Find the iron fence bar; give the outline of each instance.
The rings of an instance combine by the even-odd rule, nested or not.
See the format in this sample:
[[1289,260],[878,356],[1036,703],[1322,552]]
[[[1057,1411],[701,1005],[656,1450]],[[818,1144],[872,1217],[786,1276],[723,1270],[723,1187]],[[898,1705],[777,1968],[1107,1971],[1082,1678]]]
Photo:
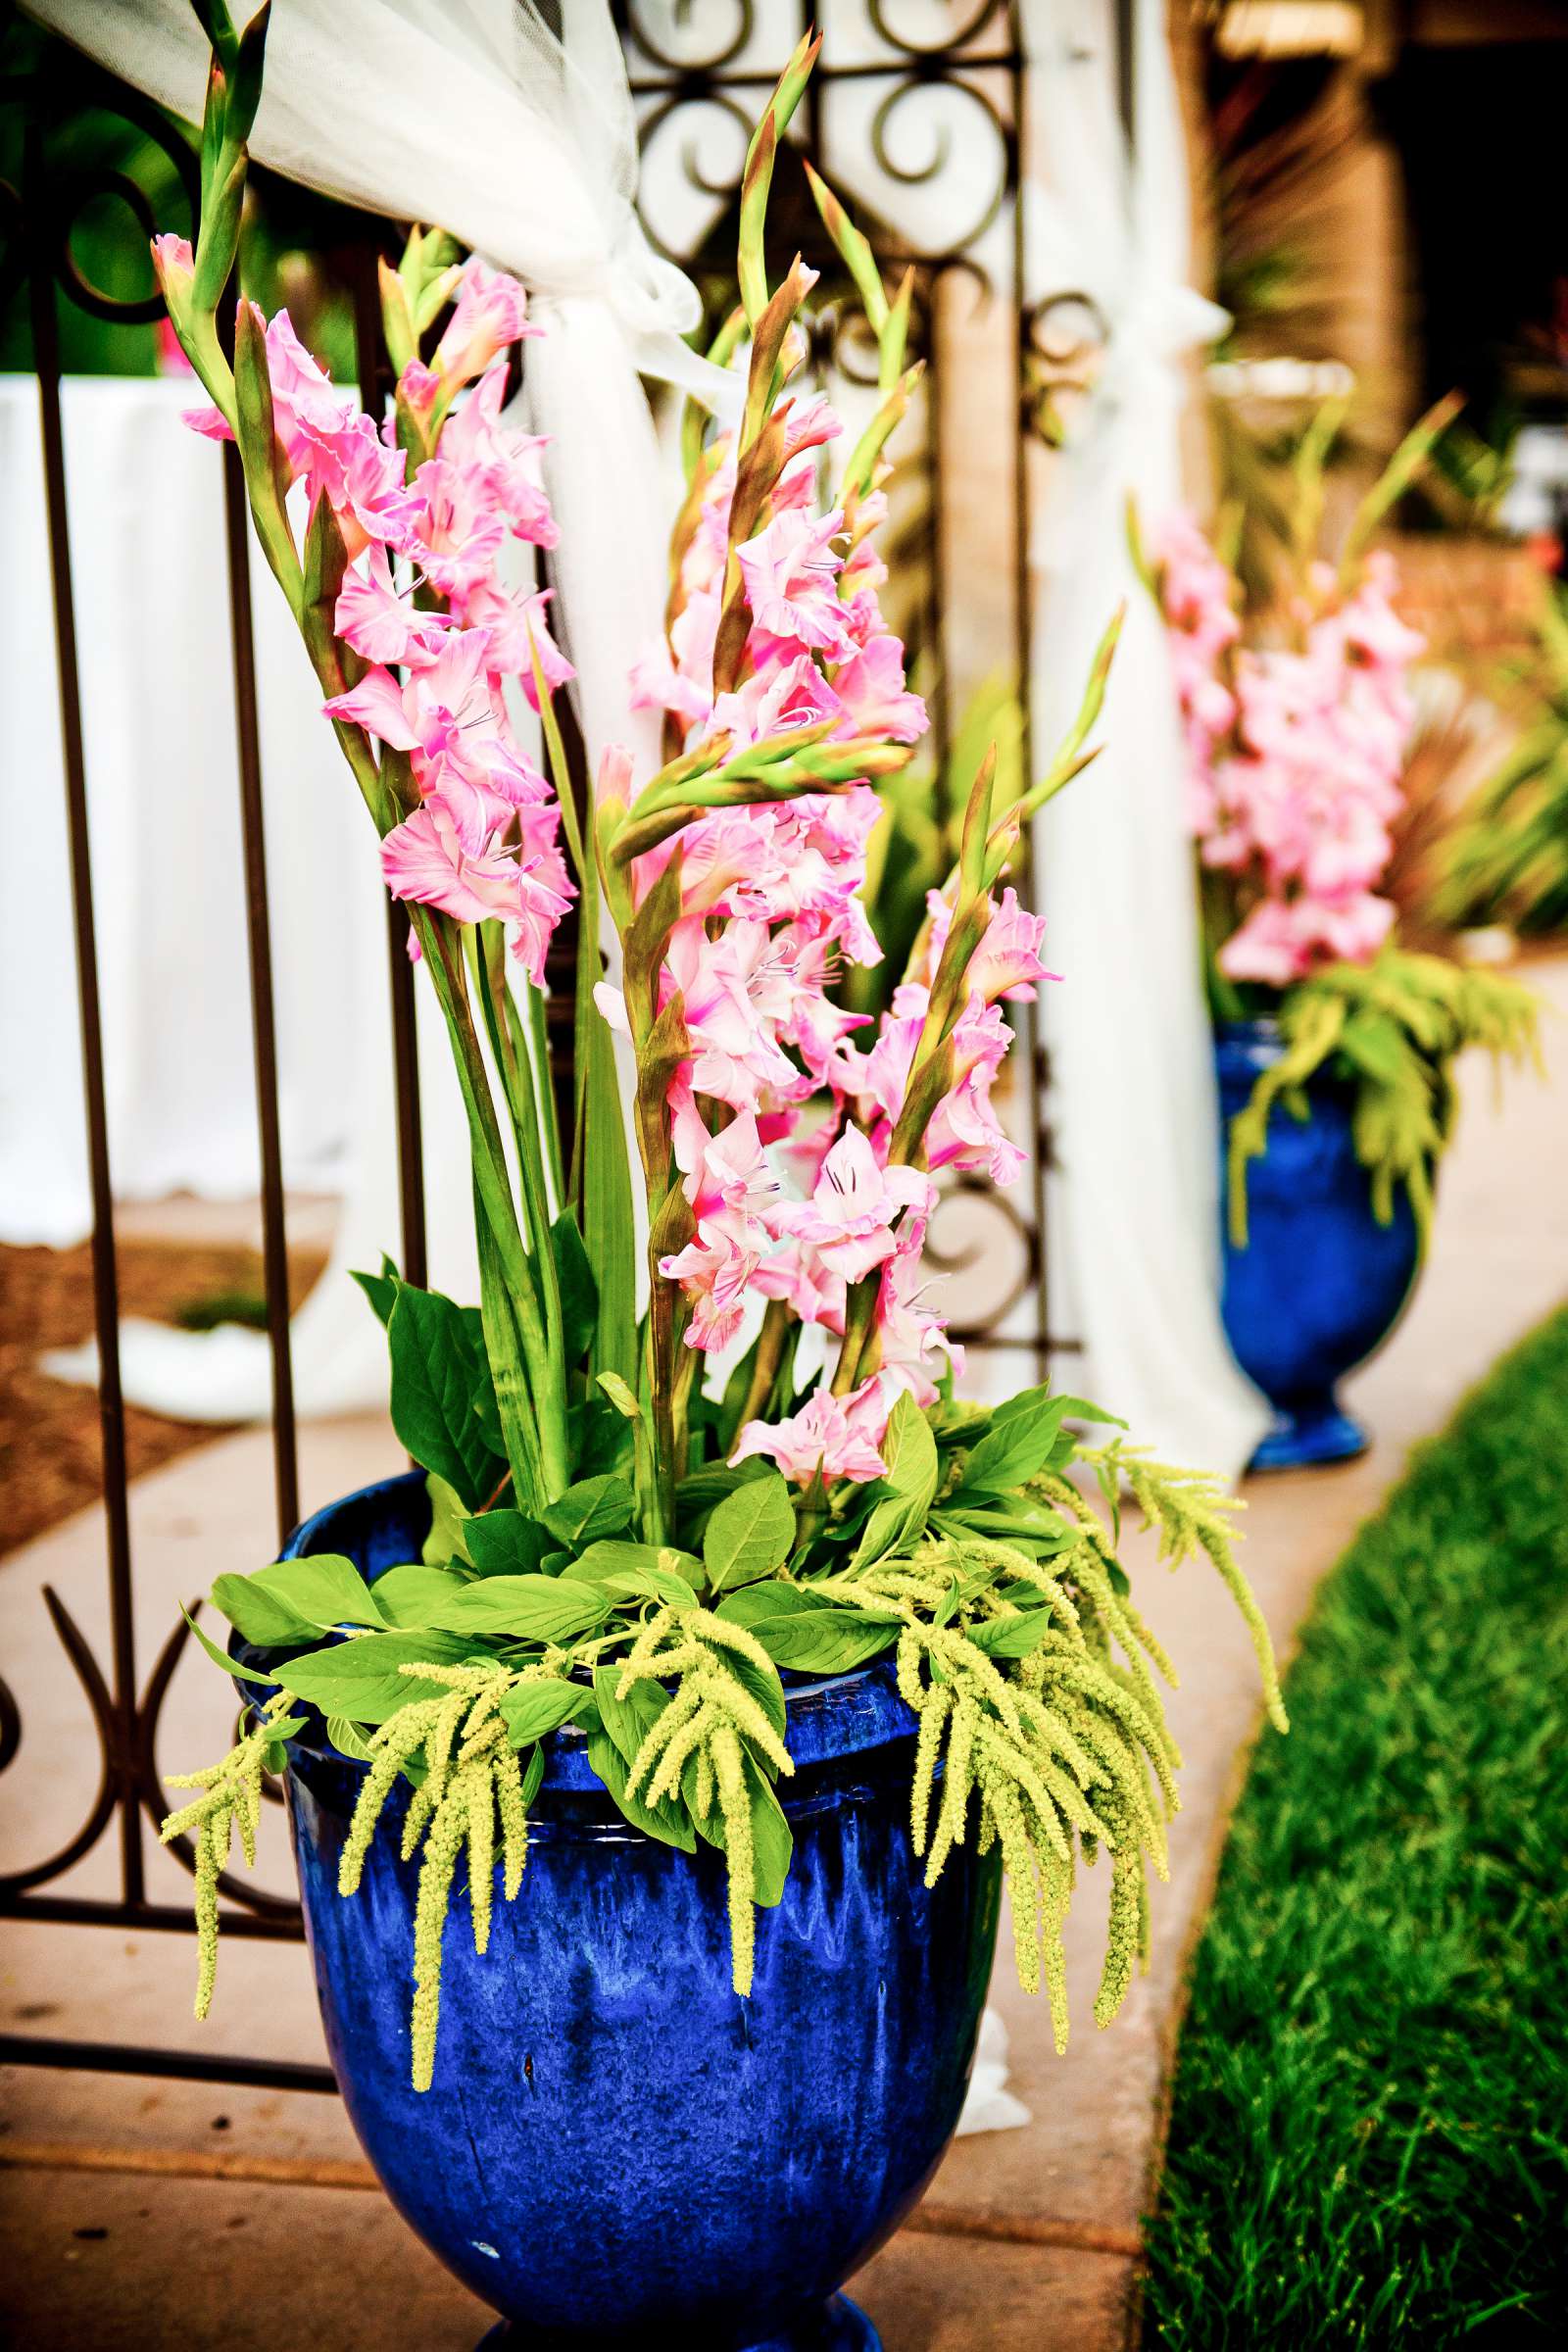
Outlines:
[[113,1669],[112,1710],[104,1770],[113,1783],[119,1819],[122,1900],[128,1905],[142,1901],[144,1878],[136,1768],[137,1695],[124,1417],[119,1343],[119,1295],[85,765],[65,466],[58,318],[53,280],[36,260],[48,247],[46,161],[40,118],[33,112],[25,127],[24,204],[33,262],[28,271],[30,318],[38,392],[68,820],[69,852],[92,1211],[91,1249]]
[[[193,1914],[190,1905],[162,1904],[141,1900],[134,1903],[83,1897],[36,1895],[24,1889],[0,1895],[0,1917],[31,1924],[100,1926],[153,1933],[193,1934]],[[221,1912],[221,1933],[244,1939],[300,1942],[304,1938],[299,1906],[273,1897],[279,1907],[273,1912],[255,1912],[226,1906]]]
[[264,1280],[270,1355],[274,1487],[280,1545],[298,1521],[298,1461],[289,1326],[290,1302],[278,1096],[275,1018],[249,561],[249,514],[238,449],[227,442],[222,448],[226,557],[231,630],[249,975],[260,1149]]
[[0,2034],[0,2066],[31,2066],[96,2073],[176,2079],[226,2085],[338,2095],[338,2084],[329,2067],[306,2063],[226,2056],[219,2052],[208,2056],[179,2049]]

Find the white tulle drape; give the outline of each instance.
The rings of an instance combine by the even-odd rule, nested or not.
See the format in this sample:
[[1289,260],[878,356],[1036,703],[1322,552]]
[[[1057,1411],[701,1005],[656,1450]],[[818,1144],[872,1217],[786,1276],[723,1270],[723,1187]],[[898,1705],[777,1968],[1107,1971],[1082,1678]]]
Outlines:
[[[612,738],[656,758],[654,721],[626,709],[627,670],[660,625],[670,505],[641,375],[662,376],[726,409],[736,384],[694,355],[681,338],[701,318],[696,290],[647,244],[634,210],[638,147],[621,52],[605,0],[569,0],[558,40],[533,8],[514,0],[274,0],[263,98],[251,144],[258,159],[300,182],[393,218],[434,222],[525,282],[546,337],[528,346],[528,421],[550,437],[546,476],[563,536],[552,564],[560,633],[578,669],[578,703],[592,759]],[[391,1058],[377,1050],[383,1023],[369,1015],[344,1208],[329,1269],[293,1327],[296,1385],[304,1410],[343,1410],[375,1402],[385,1391],[377,1341],[342,1275],[397,1244]],[[201,115],[209,53],[188,0],[27,0],[35,18],[189,121]],[[251,1417],[269,1409],[266,1348],[239,1330],[195,1337],[128,1322],[122,1334],[124,1387],[134,1400],[195,1419]],[[433,1264],[461,1263],[469,1212],[462,1187],[427,1182]],[[454,1126],[432,1116],[427,1125],[433,1156]]]
[[1217,1310],[1217,1131],[1210,1039],[1202,994],[1191,844],[1183,826],[1180,730],[1162,629],[1127,555],[1126,502],[1156,517],[1180,496],[1178,442],[1183,355],[1214,339],[1226,318],[1188,286],[1190,186],[1162,0],[1134,0],[1133,153],[1119,121],[1112,0],[1024,0],[1033,133],[1028,247],[1031,298],[1073,290],[1090,297],[1103,322],[1105,351],[1094,387],[1070,425],[1035,533],[1033,718],[1037,743],[1052,743],[1068,720],[1099,633],[1119,599],[1128,607],[1093,769],[1043,814],[1039,845],[1052,960],[1065,980],[1046,993],[1061,1176],[1053,1189],[1054,1320],[1082,1337],[1087,1358],[1072,1372],[1166,1456],[1233,1475],[1244,1466],[1268,1418],[1226,1349]]

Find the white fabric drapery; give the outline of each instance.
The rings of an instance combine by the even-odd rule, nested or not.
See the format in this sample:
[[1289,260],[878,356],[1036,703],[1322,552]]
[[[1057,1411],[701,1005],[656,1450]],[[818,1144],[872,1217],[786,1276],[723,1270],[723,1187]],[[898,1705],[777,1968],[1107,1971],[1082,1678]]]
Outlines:
[[1082,1337],[1086,1358],[1071,1374],[1168,1458],[1237,1474],[1268,1423],[1265,1407],[1232,1362],[1217,1316],[1218,1134],[1210,1039],[1202,993],[1192,846],[1184,830],[1180,727],[1162,626],[1131,564],[1125,528],[1128,497],[1152,520],[1179,500],[1178,421],[1184,395],[1180,358],[1221,332],[1226,318],[1187,285],[1190,188],[1162,0],[1134,0],[1133,154],[1118,116],[1114,15],[1110,0],[1025,0],[1034,147],[1028,237],[1030,298],[1075,290],[1093,299],[1106,342],[1098,378],[1070,426],[1036,531],[1032,712],[1037,744],[1050,745],[1067,724],[1099,635],[1119,599],[1128,611],[1098,739],[1105,746],[1094,768],[1042,814],[1039,848],[1052,960],[1065,980],[1045,992],[1060,1175],[1054,1188],[1051,1256],[1057,1327]]

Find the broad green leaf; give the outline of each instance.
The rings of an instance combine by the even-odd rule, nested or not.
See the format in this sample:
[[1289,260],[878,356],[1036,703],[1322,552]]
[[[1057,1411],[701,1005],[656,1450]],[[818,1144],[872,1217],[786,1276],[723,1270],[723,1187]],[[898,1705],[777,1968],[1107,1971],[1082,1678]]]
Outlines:
[[957,1496],[1011,1494],[1048,1465],[1065,1415],[1067,1400],[1037,1389],[1016,1399],[997,1417],[967,1457]]
[[283,1688],[329,1715],[340,1714],[359,1724],[380,1724],[411,1701],[444,1695],[443,1686],[398,1671],[403,1665],[451,1664],[472,1656],[473,1644],[434,1631],[371,1634],[304,1654],[279,1666],[276,1679]]
[[615,1541],[596,1541],[572,1564],[573,1575],[603,1584],[610,1592],[623,1595],[647,1594],[683,1606],[695,1605],[699,1596],[697,1586],[702,1580],[702,1566],[691,1554],[671,1548]]
[[878,1497],[864,1527],[851,1565],[867,1567],[883,1557],[909,1552],[923,1531],[940,1476],[936,1443],[925,1415],[907,1392],[902,1394],[891,1415],[882,1449],[888,1472],[871,1490]]
[[[754,1899],[760,1908],[774,1908],[782,1898],[793,1852],[793,1836],[767,1774],[748,1747],[744,1752],[743,1767],[750,1803],[754,1871]],[[724,1851],[729,1841],[721,1808],[716,1799],[707,1817],[695,1819],[698,1832],[708,1842]],[[696,1767],[694,1758],[682,1778],[688,1793],[695,1780]]]
[[897,1619],[881,1623],[853,1610],[814,1600],[804,1589],[771,1581],[743,1588],[725,1596],[715,1612],[719,1617],[747,1626],[777,1665],[808,1673],[830,1674],[847,1671],[886,1648],[898,1637]]
[[456,1559],[470,1565],[464,1535],[464,1524],[467,1507],[445,1480],[433,1474],[427,1474],[426,1483],[432,1513],[430,1530],[421,1548],[421,1558],[427,1566],[444,1567]]
[[383,1620],[368,1586],[353,1562],[340,1555],[321,1554],[279,1561],[250,1576],[227,1574],[215,1580],[213,1601],[246,1639],[267,1645],[280,1645],[347,1625],[375,1627]]
[[594,1682],[601,1722],[587,1731],[587,1761],[626,1819],[639,1830],[684,1851],[695,1851],[696,1836],[685,1804],[666,1798],[654,1810],[626,1794],[629,1767],[645,1735],[669,1703],[668,1693],[647,1683],[635,1685],[625,1703],[615,1698],[614,1690],[621,1669],[614,1664],[595,1668]]
[[764,1669],[756,1662],[736,1652],[725,1652],[724,1667],[736,1679],[762,1709],[781,1740],[786,1733],[786,1700],[776,1667]]
[[431,1611],[462,1587],[462,1581],[445,1568],[410,1563],[386,1570],[375,1582],[374,1598],[385,1623],[395,1628],[415,1628],[434,1623]]
[[709,1518],[703,1540],[703,1555],[709,1584],[714,1593],[755,1582],[773,1573],[787,1558],[796,1538],[797,1522],[786,1480],[774,1469],[765,1476],[738,1487],[716,1503]]
[[630,1525],[635,1506],[632,1489],[627,1481],[612,1473],[578,1481],[541,1514],[543,1524],[564,1544],[582,1547],[597,1538],[614,1535]]
[[594,1339],[598,1313],[598,1286],[574,1216],[564,1211],[551,1226],[551,1247],[555,1258],[562,1304],[566,1365],[574,1370],[586,1359]]
[[398,1437],[414,1459],[448,1482],[470,1510],[476,1510],[491,1496],[506,1471],[494,1395],[477,1310],[462,1308],[443,1296],[401,1284],[389,1328],[392,1364],[391,1414]]
[[969,1629],[969,1639],[990,1657],[1011,1659],[1027,1657],[1039,1645],[1054,1620],[1054,1613],[1048,1607],[1022,1610],[1016,1616],[995,1619]]
[[499,1705],[513,1747],[521,1748],[543,1739],[565,1723],[594,1711],[594,1693],[586,1688],[561,1679],[516,1685],[506,1692]]
[[275,1683],[276,1676],[236,1662],[205,1633],[190,1612],[182,1608],[181,1613],[187,1625],[201,1646],[217,1666],[224,1673],[244,1681],[259,1683],[270,1687]]
[[611,1597],[602,1587],[561,1575],[488,1575],[454,1591],[432,1620],[447,1632],[504,1635],[546,1643],[562,1643],[592,1628],[611,1612]]
[[342,1754],[361,1761],[369,1761],[374,1753],[350,1718],[339,1715],[327,1717],[326,1728],[329,1740]]
[[467,1558],[482,1577],[536,1572],[554,1545],[554,1539],[536,1520],[514,1509],[497,1509],[464,1522],[462,1533]]
[[399,1286],[399,1275],[390,1257],[383,1255],[380,1272],[375,1274],[355,1270],[351,1277],[362,1289],[384,1329],[389,1325]]
[[593,1671],[594,1691],[604,1729],[629,1765],[635,1758],[644,1738],[668,1705],[670,1695],[662,1686],[645,1680],[633,1684],[624,1700],[616,1695],[622,1669],[620,1661],[596,1664]]

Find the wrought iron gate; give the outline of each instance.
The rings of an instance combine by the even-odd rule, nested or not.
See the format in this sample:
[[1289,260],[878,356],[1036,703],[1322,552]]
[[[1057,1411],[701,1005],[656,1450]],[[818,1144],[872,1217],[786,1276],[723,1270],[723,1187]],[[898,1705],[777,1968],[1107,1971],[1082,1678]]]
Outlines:
[[[191,149],[159,110],[57,43],[35,47],[9,10],[0,16],[0,108],[23,126],[18,181],[0,181],[0,305],[25,290],[37,385],[59,679],[89,1168],[107,1559],[107,1665],[55,1593],[44,1595],[96,1729],[102,1769],[82,1823],[58,1850],[0,1881],[0,1919],[185,1934],[189,1909],[147,1893],[146,1839],[165,1808],[154,1755],[161,1708],[188,1633],[179,1621],[145,1674],[136,1654],[111,1160],[61,402],[61,305],[121,323],[158,318],[157,294],[126,301],[88,281],[74,251],[74,228],[88,202],[111,195],[123,207],[127,242],[189,220],[155,220],[143,189],[108,159],[60,154],[57,134],[88,110],[142,131],[167,159],[192,210],[198,181]],[[940,42],[900,29],[897,0],[866,0],[857,41],[836,46],[833,21],[804,120],[805,145],[838,177],[838,111],[851,93],[887,204],[856,207],[885,261],[916,268],[918,335],[927,363],[927,505],[921,528],[919,635],[930,680],[938,781],[953,744],[951,522],[944,501],[956,290],[1004,333],[1004,543],[995,566],[1010,584],[999,660],[1020,681],[1029,677],[1028,536],[1039,401],[1054,368],[1075,355],[1053,342],[1051,314],[1071,295],[1030,308],[1019,189],[1028,79],[1015,11],[1005,0],[960,0]],[[279,1530],[299,1516],[272,964],[245,507],[236,452],[225,450],[224,509],[272,1403],[273,1473]],[[727,121],[738,180],[740,135],[799,32],[789,10],[731,0],[660,15],[627,0],[618,6],[651,192],[673,146],[691,192],[721,221],[734,191],[710,161]],[[1007,1218],[1018,1267],[1002,1300],[959,1336],[1042,1358],[1048,1330],[1043,1199],[1050,1156],[1044,1050],[1029,1023],[1023,1041],[1034,1185],[1027,1214],[997,1202],[984,1213]],[[325,2067],[8,2034],[0,2036],[0,2060],[329,2092],[336,2086]],[[425,1278],[420,1119],[405,914],[388,906],[388,948],[399,1132],[402,1264],[415,1282]],[[952,159],[954,110],[982,133],[992,170],[981,202],[935,239],[899,225],[900,191],[931,198]],[[224,1875],[224,1936],[298,1941],[299,1906]],[[362,384],[375,385],[374,266],[381,226],[366,218],[357,252],[335,258],[352,279]],[[58,1891],[58,1883],[112,1835],[119,1847],[119,1894],[103,1899]],[[16,1757],[24,1732],[16,1694],[0,1680],[0,1773]],[[717,291],[722,247],[699,241],[676,256]],[[808,204],[790,217],[808,259],[832,269]],[[924,122],[925,155],[911,152],[902,125]],[[820,355],[853,375],[849,348]]]

